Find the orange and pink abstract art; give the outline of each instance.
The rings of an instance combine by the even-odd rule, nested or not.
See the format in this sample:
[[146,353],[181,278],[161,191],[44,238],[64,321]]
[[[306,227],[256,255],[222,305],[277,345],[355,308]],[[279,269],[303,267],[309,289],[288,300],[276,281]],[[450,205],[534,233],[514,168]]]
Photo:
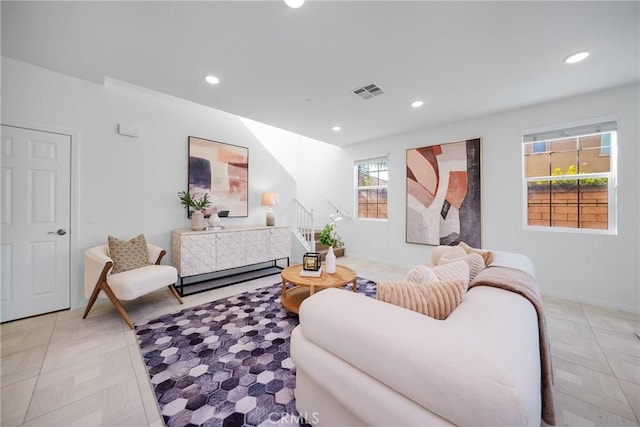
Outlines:
[[481,215],[481,189],[480,176],[481,138],[461,141],[407,150],[406,156],[407,166],[406,174],[407,186],[407,195],[406,242],[433,245],[454,245],[463,241],[474,247],[480,247]]

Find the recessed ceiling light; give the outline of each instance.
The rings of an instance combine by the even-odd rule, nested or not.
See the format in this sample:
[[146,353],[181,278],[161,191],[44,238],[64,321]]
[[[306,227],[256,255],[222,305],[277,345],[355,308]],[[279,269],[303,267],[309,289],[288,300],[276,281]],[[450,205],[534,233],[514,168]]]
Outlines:
[[212,75],[208,75],[205,77],[205,81],[210,84],[214,85],[219,83],[220,81],[218,78]]
[[411,103],[411,107],[415,108],[419,108],[419,107],[423,106],[424,102],[419,100],[417,100]]
[[341,127],[339,126],[333,126],[332,129],[334,132],[337,132],[341,130]]
[[581,61],[587,58],[590,54],[589,52],[585,51],[568,56],[565,60],[565,63],[570,64],[576,63]]
[[298,8],[302,6],[304,4],[305,0],[284,0],[285,4],[291,8]]

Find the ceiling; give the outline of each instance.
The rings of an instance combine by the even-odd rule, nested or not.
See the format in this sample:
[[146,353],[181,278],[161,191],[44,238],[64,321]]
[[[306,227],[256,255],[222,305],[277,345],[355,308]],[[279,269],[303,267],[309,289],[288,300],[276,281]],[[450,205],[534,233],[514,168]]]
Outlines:
[[[309,0],[301,9],[290,9],[280,1],[84,2],[18,2],[2,1],[2,55],[101,84],[107,77],[179,97],[340,146],[468,118],[640,81],[640,2],[529,2],[335,1]],[[353,93],[354,89],[370,83],[378,85],[385,93],[364,101]],[[562,59],[584,49],[592,53],[583,63],[568,65]],[[202,80],[207,73],[219,77],[220,85],[209,85]],[[415,100],[424,100],[424,106],[415,110],[408,104]],[[342,126],[340,132],[331,131],[332,126]]]

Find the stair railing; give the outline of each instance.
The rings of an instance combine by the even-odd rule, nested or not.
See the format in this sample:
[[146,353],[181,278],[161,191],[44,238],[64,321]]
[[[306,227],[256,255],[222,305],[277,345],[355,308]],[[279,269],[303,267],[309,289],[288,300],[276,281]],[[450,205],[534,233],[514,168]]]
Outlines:
[[308,252],[315,252],[314,219],[314,214],[313,209],[308,209],[298,200],[294,198],[293,229],[293,233]]
[[327,199],[328,203],[332,205],[340,214],[343,218],[350,219],[352,218],[352,214],[348,211],[335,200],[332,196],[328,195],[327,194]]

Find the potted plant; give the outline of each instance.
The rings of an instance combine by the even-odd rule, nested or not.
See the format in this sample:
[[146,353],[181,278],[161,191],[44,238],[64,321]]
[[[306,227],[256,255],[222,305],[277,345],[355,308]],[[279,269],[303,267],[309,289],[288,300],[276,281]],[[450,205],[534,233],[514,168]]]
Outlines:
[[208,193],[204,192],[193,195],[188,190],[177,193],[182,205],[188,209],[190,208],[194,211],[191,216],[191,228],[195,231],[203,230],[205,228],[204,221],[204,215],[202,211],[209,207],[211,204]]
[[335,246],[341,246],[342,242],[339,236],[335,231],[338,221],[342,219],[337,212],[329,216],[330,220],[321,231],[320,236],[320,242],[321,244],[329,247],[325,262],[326,272],[330,274],[336,272],[336,258],[332,248]]

